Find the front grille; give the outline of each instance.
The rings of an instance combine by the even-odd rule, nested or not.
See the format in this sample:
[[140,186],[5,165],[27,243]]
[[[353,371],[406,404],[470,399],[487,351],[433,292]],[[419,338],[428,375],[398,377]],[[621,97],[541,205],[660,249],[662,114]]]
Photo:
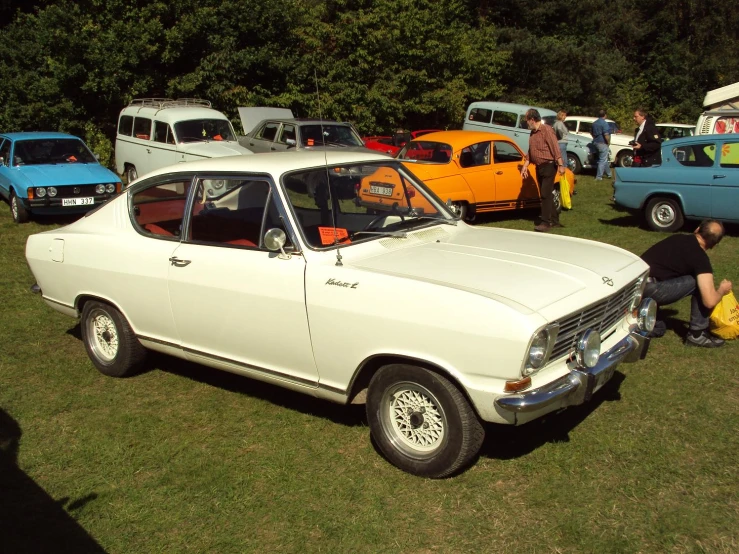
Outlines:
[[578,340],[588,328],[596,330],[600,333],[601,337],[605,336],[613,326],[629,313],[629,309],[635,296],[639,289],[639,281],[635,280],[624,288],[605,299],[582,310],[571,314],[559,322],[559,332],[549,360],[553,361],[574,352]]
[[[90,185],[66,185],[56,186],[57,193],[56,197],[61,198],[84,197],[94,196],[98,194],[94,191],[97,184],[92,184]],[[79,192],[75,193],[75,189],[79,189]]]

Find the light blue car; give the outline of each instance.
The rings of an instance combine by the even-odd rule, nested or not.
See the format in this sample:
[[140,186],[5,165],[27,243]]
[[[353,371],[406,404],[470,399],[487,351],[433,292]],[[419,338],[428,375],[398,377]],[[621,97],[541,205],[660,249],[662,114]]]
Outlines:
[[82,140],[69,134],[49,132],[0,133],[0,195],[8,201],[14,221],[20,223],[28,221],[31,213],[44,214],[77,213],[86,212],[103,203],[120,192],[122,188],[121,180],[116,174],[101,165]]
[[657,231],[670,232],[681,229],[686,219],[695,220],[709,218],[730,222],[739,222],[739,135],[735,134],[713,135],[700,135],[666,141],[661,147],[662,164],[650,167],[617,168],[614,184],[616,204],[643,213],[650,228]]

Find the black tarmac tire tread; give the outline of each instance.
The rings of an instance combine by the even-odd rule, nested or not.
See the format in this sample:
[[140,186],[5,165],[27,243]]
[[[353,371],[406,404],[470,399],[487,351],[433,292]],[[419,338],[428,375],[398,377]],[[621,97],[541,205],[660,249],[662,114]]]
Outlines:
[[[30,219],[30,215],[28,211],[21,203],[18,199],[14,191],[11,190],[9,198],[9,205],[11,209],[11,215],[13,218],[14,222],[19,224],[28,222]],[[14,201],[16,203],[17,217],[13,214],[12,206]]]
[[[663,197],[653,197],[647,204],[644,213],[647,224],[652,230],[659,232],[674,232],[682,228],[684,224],[684,216],[679,202],[673,198]],[[652,217],[652,213],[655,206],[661,203],[669,203],[675,213],[675,220],[670,226],[663,226],[656,223]]]
[[[141,345],[126,319],[116,308],[108,304],[92,300],[85,303],[81,315],[81,332],[84,345],[93,364],[103,375],[120,378],[132,376],[140,371],[147,356],[147,350]],[[119,343],[118,353],[112,363],[106,363],[98,358],[94,353],[90,344],[91,339],[88,335],[87,320],[94,309],[100,309],[108,313],[117,328]]]
[[[370,381],[366,407],[370,430],[378,447],[390,462],[397,467],[414,475],[431,478],[444,478],[454,474],[467,466],[478,454],[485,437],[485,430],[473,408],[459,389],[441,374],[421,367],[403,364],[392,364],[380,368]],[[416,382],[433,392],[442,404],[447,417],[448,439],[439,454],[428,460],[418,460],[410,458],[394,447],[385,435],[379,414],[382,404],[382,397],[386,390],[398,381]]]

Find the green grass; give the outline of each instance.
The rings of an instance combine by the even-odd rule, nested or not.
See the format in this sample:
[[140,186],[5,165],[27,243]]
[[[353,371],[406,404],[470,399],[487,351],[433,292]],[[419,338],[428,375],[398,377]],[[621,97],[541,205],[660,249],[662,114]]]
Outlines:
[[[730,553],[739,551],[739,487],[737,481],[739,343],[716,350],[687,349],[681,342],[690,308],[687,299],[674,306],[666,337],[652,342],[647,360],[623,367],[593,402],[518,428],[490,426],[478,462],[456,478],[434,481],[412,477],[390,466],[372,447],[362,407],[334,405],[240,377],[161,356],[154,357],[152,371],[122,381],[101,376],[87,359],[76,322],[51,310],[28,290],[33,281],[24,259],[25,237],[58,224],[47,220],[14,226],[6,205],[0,203],[0,338],[0,549],[4,552],[301,552]],[[663,236],[641,228],[637,219],[610,206],[611,184],[580,176],[573,210],[562,215],[562,234],[604,241],[640,253]],[[735,227],[711,255],[717,277],[739,282],[739,229]],[[478,224],[531,230],[535,212],[484,217]]]

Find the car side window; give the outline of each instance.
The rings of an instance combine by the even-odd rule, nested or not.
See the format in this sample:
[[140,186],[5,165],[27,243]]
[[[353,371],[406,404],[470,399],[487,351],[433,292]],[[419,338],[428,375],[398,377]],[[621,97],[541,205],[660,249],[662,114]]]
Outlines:
[[490,161],[490,148],[491,144],[488,140],[484,142],[477,143],[463,149],[460,155],[460,166],[465,168],[489,165]]
[[134,121],[133,130],[134,136],[139,139],[148,140],[150,139],[151,129],[151,119],[139,117],[135,117]]
[[573,133],[577,131],[577,121],[573,120],[567,120],[563,122],[569,132],[573,132]]
[[492,110],[481,108],[473,108],[470,112],[468,119],[471,121],[481,122],[486,123],[490,123],[492,118]]
[[[497,125],[509,127],[516,127],[518,119],[518,115],[516,113],[504,111],[500,111],[496,110],[493,114],[492,123]],[[525,118],[523,119],[524,128],[526,126]]]
[[181,234],[188,194],[191,186],[191,180],[179,179],[158,183],[133,193],[131,201],[132,219],[140,232],[160,238],[178,238]]
[[286,123],[283,127],[277,142],[284,144],[288,144],[288,141],[292,141],[291,143],[293,146],[296,142],[296,130],[294,125],[287,125]]
[[714,144],[695,144],[693,145],[687,145],[673,148],[672,152],[674,157],[681,165],[689,167],[712,167],[714,163],[716,149]]
[[512,144],[506,141],[494,141],[494,151],[493,155],[495,163],[518,162],[522,161],[523,157],[520,151]]
[[256,138],[270,141],[274,141],[280,124],[272,122],[274,123],[268,123],[263,126],[257,134]]
[[118,134],[122,135],[131,136],[133,129],[133,120],[134,120],[133,116],[127,115],[122,115],[119,121]]
[[589,122],[581,121],[580,124],[579,128],[579,132],[582,133],[592,134],[592,129],[593,123]]
[[720,166],[723,168],[739,168],[739,142],[732,142],[734,143],[725,142],[721,150]]
[[270,191],[270,184],[261,178],[204,178],[197,181],[189,228],[187,237],[189,241],[217,246],[225,246],[251,248],[259,248],[264,232],[270,228],[277,227],[282,228]]
[[154,135],[153,140],[157,142],[169,144],[174,145],[175,143],[173,134],[170,126],[166,123],[158,121],[154,121]]
[[9,161],[10,153],[11,141],[6,139],[5,139],[0,146],[0,164],[7,166],[10,164],[10,159]]

